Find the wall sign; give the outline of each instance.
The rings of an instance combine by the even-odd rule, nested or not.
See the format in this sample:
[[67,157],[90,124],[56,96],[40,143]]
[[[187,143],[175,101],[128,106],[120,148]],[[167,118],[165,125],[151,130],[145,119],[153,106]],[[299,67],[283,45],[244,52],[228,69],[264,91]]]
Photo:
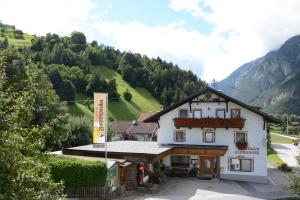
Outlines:
[[259,147],[248,147],[247,149],[243,150],[237,150],[236,149],[235,154],[257,154],[258,156],[259,152]]

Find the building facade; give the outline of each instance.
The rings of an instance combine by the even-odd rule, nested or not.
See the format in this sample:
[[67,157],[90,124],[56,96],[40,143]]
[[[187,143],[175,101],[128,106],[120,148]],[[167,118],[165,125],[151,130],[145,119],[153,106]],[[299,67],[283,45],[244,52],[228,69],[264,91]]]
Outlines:
[[262,112],[257,108],[249,106],[218,91],[208,87],[189,97],[175,105],[165,109],[154,115],[146,119],[145,122],[155,122],[158,124],[157,137],[157,144],[164,146],[174,146],[174,150],[162,158],[163,165],[175,173],[189,172],[192,169],[197,170],[198,176],[216,176],[225,179],[259,182],[263,183],[267,181],[267,122],[277,123],[276,119]]

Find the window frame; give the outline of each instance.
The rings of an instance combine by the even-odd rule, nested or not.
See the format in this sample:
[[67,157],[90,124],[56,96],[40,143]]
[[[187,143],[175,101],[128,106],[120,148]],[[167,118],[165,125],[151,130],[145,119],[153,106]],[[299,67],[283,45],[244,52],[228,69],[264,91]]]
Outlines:
[[245,137],[245,142],[240,144],[244,144],[248,143],[248,135],[247,131],[235,131],[234,134],[234,141],[237,145],[238,141],[237,143],[237,137],[236,137],[238,133],[244,133]]
[[201,119],[202,117],[202,109],[193,109],[193,118],[195,118],[195,110],[196,111],[200,111],[200,118],[196,118],[197,119]]
[[[174,130],[174,134],[173,138],[174,142],[185,142],[186,140],[186,130],[184,129],[176,129]],[[183,133],[183,139],[182,140],[178,140],[177,133],[177,131],[182,131]]]
[[[242,172],[253,172],[254,170],[254,158],[244,158],[234,157],[230,157],[228,161],[229,167],[228,165],[229,171]],[[242,170],[242,160],[250,160],[250,171],[246,171]],[[231,167],[231,163],[233,159],[235,159],[239,161],[239,169],[232,169]]]
[[216,109],[215,115],[217,119],[218,117],[219,119],[218,115],[218,111],[223,111],[224,113],[224,114],[223,118],[219,118],[221,119],[225,119],[226,117],[226,113],[225,109],[221,108],[220,108]]
[[[183,119],[189,118],[189,114],[188,109],[186,109],[182,108],[184,109],[179,109],[178,112],[178,117],[181,118],[185,118]],[[185,117],[181,117],[181,111],[186,111],[187,112],[187,116]]]
[[[233,109],[231,109],[231,118],[240,118],[241,116],[241,109],[235,108]],[[238,110],[239,112],[239,113],[238,117],[233,117],[233,112],[234,110]]]
[[[170,157],[171,163],[170,163],[172,168],[189,168],[190,166],[191,159],[190,156],[182,155],[171,155]],[[172,162],[174,158],[177,158],[178,163],[179,164],[174,166],[174,163]],[[183,162],[181,161],[185,160],[182,158],[188,158],[188,162],[187,162],[183,164],[182,164]]]
[[[206,143],[215,143],[215,131],[211,130],[206,130],[204,131],[203,132],[203,142]],[[207,133],[212,133],[212,141],[207,141],[206,136]]]

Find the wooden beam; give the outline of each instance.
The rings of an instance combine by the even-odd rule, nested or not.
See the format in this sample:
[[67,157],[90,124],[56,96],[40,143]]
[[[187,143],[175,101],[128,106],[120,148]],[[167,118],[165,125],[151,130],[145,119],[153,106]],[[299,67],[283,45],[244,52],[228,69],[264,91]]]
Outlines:
[[263,119],[263,130],[265,130],[266,126],[266,121],[264,117]]
[[226,111],[228,114],[228,99],[226,102]]
[[198,100],[194,101],[190,101],[193,103],[209,103],[214,102],[217,103],[226,102],[228,101],[220,100],[215,100],[207,101],[201,100]]
[[191,105],[192,103],[190,100],[189,102],[190,114],[192,111]]

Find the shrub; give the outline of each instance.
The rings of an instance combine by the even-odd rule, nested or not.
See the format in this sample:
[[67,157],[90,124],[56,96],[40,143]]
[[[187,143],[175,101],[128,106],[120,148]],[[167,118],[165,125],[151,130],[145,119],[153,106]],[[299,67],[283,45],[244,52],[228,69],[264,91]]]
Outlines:
[[93,124],[92,120],[85,116],[81,116],[77,117],[75,116],[71,116],[69,119],[69,123],[67,124],[68,136],[63,142],[64,147],[70,147],[90,144],[92,141],[92,124]]
[[278,169],[284,172],[291,172],[292,170],[291,166],[290,168],[286,163],[281,164],[279,167],[278,165]]
[[128,88],[123,94],[124,99],[128,101],[131,101],[132,97],[132,95],[129,91]]
[[198,170],[200,170],[196,167],[194,167],[190,169],[189,172],[189,176],[194,177],[196,177],[198,173]]
[[100,161],[89,161],[72,158],[63,157],[51,156],[48,162],[50,166],[51,170],[51,174],[54,181],[58,182],[62,181],[66,187],[76,188],[83,187],[95,187],[104,186],[106,182],[107,170],[105,163]]

